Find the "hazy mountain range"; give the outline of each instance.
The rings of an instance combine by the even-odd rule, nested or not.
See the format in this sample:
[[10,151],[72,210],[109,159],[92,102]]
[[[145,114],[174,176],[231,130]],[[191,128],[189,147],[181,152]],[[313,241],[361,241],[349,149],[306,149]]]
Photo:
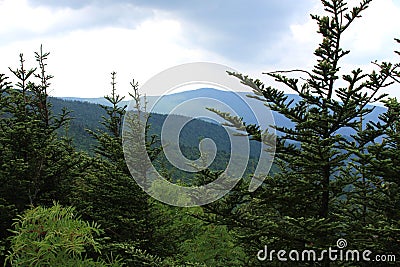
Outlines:
[[[154,96],[147,97],[148,105],[148,111],[152,113],[149,123],[151,124],[150,133],[160,136],[164,123],[169,116],[165,114],[172,114],[173,122],[188,122],[179,131],[179,146],[184,156],[193,160],[197,159],[200,155],[198,150],[200,139],[209,138],[214,141],[217,149],[217,155],[211,168],[224,169],[230,158],[232,130],[224,128],[219,124],[225,121],[205,107],[209,107],[228,112],[234,112],[247,123],[255,123],[264,129],[270,124],[289,127],[293,126],[292,122],[275,112],[270,112],[262,101],[246,97],[250,93],[246,92],[237,93],[206,88],[192,91],[188,91],[167,95],[162,97]],[[68,134],[78,149],[93,153],[93,149],[96,144],[93,138],[88,134],[87,129],[93,130],[105,128],[100,122],[107,113],[97,104],[110,105],[104,98],[50,98],[55,113],[60,113],[63,107],[71,111],[72,119],[68,130]],[[250,141],[250,161],[245,173],[253,173],[260,151],[260,144],[255,141]],[[376,105],[374,111],[366,117],[363,121],[377,121],[379,115],[387,109]],[[191,174],[175,170],[174,175],[179,179],[190,180]],[[162,157],[158,166],[164,164],[168,169],[173,170],[166,158]],[[342,129],[339,133],[348,137],[351,133],[351,129]],[[299,100],[298,95],[288,95],[289,99]],[[130,101],[125,101],[120,105],[129,105]],[[240,152],[245,156],[245,149]],[[232,137],[236,139],[245,137]],[[240,143],[233,140],[234,144]]]
[[[263,102],[246,96],[253,92],[237,92],[225,91],[208,88],[201,89],[176,93],[163,96],[146,96],[148,111],[160,114],[175,114],[220,123],[225,121],[206,109],[208,107],[227,112],[236,113],[238,116],[243,118],[246,123],[261,125],[263,129],[267,128],[271,123],[280,126],[292,127],[293,123],[283,116],[275,112],[269,112]],[[365,124],[368,121],[379,121],[378,115],[385,112],[386,108],[379,106],[368,106],[375,109],[363,119]],[[107,105],[107,101],[103,98],[63,98],[63,99]],[[288,94],[288,100],[293,99],[295,104],[299,99],[299,95]],[[343,135],[351,135],[352,129],[341,129],[339,133]],[[123,101],[122,105],[129,105],[130,101]]]

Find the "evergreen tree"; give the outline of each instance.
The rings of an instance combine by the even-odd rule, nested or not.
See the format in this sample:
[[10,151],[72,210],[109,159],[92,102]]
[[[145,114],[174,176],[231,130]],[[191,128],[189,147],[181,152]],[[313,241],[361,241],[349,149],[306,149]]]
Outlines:
[[[120,106],[121,101],[125,98],[117,94],[116,87],[116,73],[112,72],[111,94],[105,97],[111,105],[101,105],[107,115],[103,117],[102,124],[105,128],[89,132],[97,142],[95,150],[96,156],[90,160],[91,164],[85,172],[84,178],[77,182],[75,191],[76,197],[74,204],[84,214],[84,218],[99,222],[105,231],[104,240],[107,251],[123,255],[124,261],[129,266],[142,266],[143,254],[149,256],[150,262],[152,257],[145,253],[152,252],[152,235],[154,230],[151,215],[152,206],[148,196],[138,185],[131,175],[125,162],[122,144],[122,125],[127,106]],[[134,93],[138,94],[138,84],[133,81],[132,86]],[[136,251],[141,253],[136,255]]]
[[46,73],[46,60],[50,53],[44,53],[41,47],[39,52],[34,54],[39,67],[38,69],[26,69],[25,62],[22,54],[20,54],[20,67],[14,70],[9,68],[18,81],[13,87],[4,75],[1,75],[0,96],[0,182],[0,200],[2,212],[0,218],[0,239],[4,240],[9,234],[6,230],[11,227],[11,218],[31,205],[50,205],[54,199],[66,204],[69,200],[70,186],[74,178],[79,172],[76,168],[79,157],[75,157],[75,152],[67,140],[58,136],[57,132],[61,130],[69,121],[68,112],[64,109],[60,115],[55,115],[50,111],[51,106],[48,100],[48,92],[52,76]]
[[[382,101],[387,109],[386,112],[380,115],[379,121],[375,122],[367,122],[364,128],[360,127],[360,131],[357,136],[357,143],[354,143],[349,146],[354,152],[356,156],[355,162],[352,166],[356,169],[361,176],[353,185],[352,195],[349,196],[349,202],[351,203],[350,218],[354,230],[351,236],[357,243],[366,244],[373,248],[373,252],[385,255],[393,255],[398,259],[400,256],[399,252],[400,246],[400,213],[399,209],[400,205],[400,162],[399,154],[400,128],[399,124],[400,118],[400,104],[396,98],[389,98]],[[395,82],[399,82],[399,64],[395,64],[392,68],[391,77]],[[388,63],[376,64],[383,70],[387,69]],[[360,144],[365,144],[365,149],[360,149]],[[380,266],[386,266],[390,264],[386,262]]]
[[[358,168],[366,178],[358,180],[355,184],[352,198],[350,198],[352,205],[351,220],[353,228],[351,238],[361,245],[367,244],[372,248],[375,253],[385,255],[395,255],[398,260],[400,256],[400,180],[399,153],[400,129],[399,125],[400,117],[400,104],[395,98],[391,98],[383,102],[388,109],[380,118],[382,123],[368,123],[366,129],[361,132],[359,138],[363,141],[373,139],[370,137],[385,134],[381,141],[373,142],[368,143],[365,153],[355,150],[357,157]],[[380,266],[386,266],[390,263],[385,263]],[[362,223],[355,223],[360,220]]]
[[[266,245],[272,249],[311,249],[320,250],[336,246],[336,241],[342,237],[351,237],[363,231],[361,215],[351,219],[349,212],[355,205],[348,200],[360,190],[350,190],[362,179],[359,169],[350,164],[356,156],[352,144],[356,144],[357,150],[363,151],[368,143],[360,142],[359,137],[361,120],[373,110],[367,105],[386,97],[378,91],[391,84],[389,78],[394,70],[392,64],[382,64],[378,70],[368,74],[359,69],[354,70],[340,77],[339,71],[342,58],[351,52],[341,47],[341,41],[345,32],[369,5],[372,0],[365,0],[351,9],[344,0],[321,0],[327,16],[311,15],[319,27],[318,33],[322,35],[322,41],[313,54],[318,58],[312,71],[302,70],[277,71],[265,73],[300,96],[300,100],[296,102],[287,98],[283,91],[238,73],[229,73],[251,88],[255,94],[253,97],[265,102],[268,107],[289,119],[295,126],[290,128],[277,125],[275,163],[280,171],[267,177],[261,187],[253,193],[247,191],[248,185],[246,181],[241,181],[233,192],[223,200],[205,207],[212,215],[214,221],[227,225],[239,237],[254,265],[263,265],[256,258],[257,252]],[[252,138],[270,145],[268,141],[272,133],[263,133],[257,125],[247,125],[238,118],[220,112],[214,111],[234,125],[238,125],[237,130],[244,131]],[[350,247],[365,249],[371,248],[367,242],[354,242],[358,247]],[[330,262],[326,260],[322,262],[311,261],[305,264],[329,266]],[[343,128],[353,132],[351,136],[344,136],[339,133]],[[356,240],[348,239],[349,244]]]

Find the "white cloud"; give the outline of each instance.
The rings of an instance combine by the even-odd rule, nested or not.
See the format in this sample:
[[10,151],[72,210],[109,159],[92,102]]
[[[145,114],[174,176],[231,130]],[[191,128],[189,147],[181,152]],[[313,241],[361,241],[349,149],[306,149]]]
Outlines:
[[[39,6],[31,6],[27,0],[0,0],[0,72],[7,72],[7,66],[12,65],[14,69],[18,64],[18,53],[24,52],[29,66],[34,66],[33,51],[43,44],[45,50],[51,52],[49,59],[49,72],[55,75],[52,94],[58,96],[98,97],[108,93],[110,88],[110,71],[117,71],[118,86],[122,94],[126,94],[129,89],[129,83],[133,77],[142,84],[148,79],[162,70],[178,64],[197,61],[208,61],[223,64],[256,78],[267,79],[260,73],[264,71],[311,68],[316,63],[313,53],[321,38],[316,32],[316,22],[310,19],[309,13],[321,13],[321,3],[317,0],[310,0],[309,4],[315,6],[309,11],[291,18],[293,24],[280,27],[288,31],[273,35],[267,33],[278,29],[265,27],[266,35],[280,37],[273,40],[266,40],[262,48],[255,45],[245,32],[239,32],[244,41],[233,45],[240,45],[239,52],[253,46],[256,58],[241,58],[232,56],[226,51],[232,43],[225,44],[221,36],[215,35],[218,31],[207,30],[207,25],[199,24],[187,17],[181,18],[171,11],[164,11],[148,7],[138,7],[130,3],[120,2],[103,7],[99,5],[84,5],[78,8]],[[393,37],[399,37],[397,31],[400,27],[400,21],[395,20],[400,16],[399,0],[375,0],[361,18],[356,21],[345,35],[343,41],[344,48],[353,51],[345,60],[343,71],[347,71],[355,67],[371,69],[370,60],[393,60],[393,49],[399,49],[393,41]],[[219,47],[212,46],[200,46],[200,44],[217,42]],[[393,95],[400,95],[395,89],[389,89]],[[161,92],[145,92],[151,96]],[[353,4],[359,0],[350,0]],[[247,25],[250,30],[252,25]]]
[[[352,52],[342,60],[341,74],[348,73],[354,69],[360,68],[368,73],[377,68],[371,63],[373,60],[399,62],[399,57],[394,54],[392,50],[400,50],[400,48],[393,40],[394,36],[400,38],[398,30],[400,27],[400,20],[395,19],[400,17],[400,12],[399,1],[391,0],[375,0],[366,11],[362,12],[362,18],[358,18],[343,35],[342,46],[345,50],[349,50]],[[266,71],[298,69],[306,69],[310,70],[316,62],[313,53],[318,44],[321,40],[321,36],[316,33],[317,29],[316,22],[309,17],[305,21],[290,25],[290,34],[286,35],[264,51],[264,58],[275,58],[274,63],[266,67]],[[390,95],[400,97],[399,85],[396,84],[388,88],[383,89],[382,92],[389,93]],[[323,14],[322,6],[319,1],[315,1],[315,5],[309,13],[316,14]],[[289,93],[294,92],[268,79],[268,83],[284,90]],[[350,0],[349,8],[360,2],[356,0]]]
[[[16,41],[2,46],[0,50],[1,61],[0,66],[4,71],[8,66],[3,64],[12,64],[13,68],[17,67],[18,54],[22,51],[26,54],[27,65],[34,65],[32,48],[36,51],[42,43],[45,50],[51,52],[49,59],[49,72],[55,75],[52,94],[58,96],[98,97],[107,94],[110,89],[110,71],[116,71],[119,86],[121,93],[126,95],[129,89],[129,83],[133,77],[141,83],[164,69],[178,64],[195,61],[212,61],[219,62],[224,61],[221,57],[215,54],[189,45],[183,36],[181,22],[170,18],[162,12],[154,11],[154,16],[143,21],[132,28],[112,27],[101,27],[78,30],[72,30],[61,35],[44,36],[38,36],[32,39],[24,41]],[[38,15],[39,13],[48,14],[50,9],[29,7],[25,1],[19,0],[20,7],[24,12]],[[81,17],[82,10],[68,10],[73,17]],[[15,6],[7,7],[13,12]],[[152,95],[160,92],[145,92]],[[39,29],[46,31],[45,26]],[[15,24],[14,29],[20,27]],[[56,17],[61,21],[62,17]],[[70,18],[64,21],[68,22]]]
[[35,7],[29,6],[27,0],[5,0],[0,3],[0,17],[2,22],[0,25],[0,34],[12,34],[13,32],[40,33],[46,33],[52,25],[56,25],[61,22],[75,19],[72,10],[67,8],[63,9],[53,10],[43,7]]
[[[400,37],[400,34],[398,30],[400,27],[400,20],[396,19],[400,17],[400,2],[392,0],[380,0],[378,1],[372,1],[369,8],[362,14],[362,18],[358,19],[352,26],[348,33],[344,37],[344,43],[356,56],[358,60],[365,58],[368,60],[368,56],[382,56],[386,59],[393,56],[393,49],[395,48],[393,38],[396,37]],[[376,59],[381,61],[381,58],[370,58],[370,60]]]
[[[220,57],[209,52],[194,48],[185,47],[185,42],[181,35],[179,21],[151,19],[144,22],[135,29],[107,28],[74,31],[62,36],[51,38],[37,39],[24,42],[15,42],[8,46],[1,49],[0,56],[7,59],[3,62],[13,62],[16,68],[18,51],[27,52],[25,56],[31,59],[26,61],[30,65],[34,64],[32,49],[38,48],[42,42],[45,50],[52,51],[49,60],[49,71],[55,75],[52,94],[58,96],[70,96],[93,97],[103,96],[109,92],[110,72],[117,71],[119,87],[123,95],[129,90],[129,83],[133,77],[141,83],[143,83],[152,76],[168,67],[187,62],[196,61],[221,61]],[[160,92],[145,92],[149,94],[156,94]]]
[[78,9],[74,9],[66,6],[56,7],[41,5],[34,6],[26,0],[4,0],[0,2],[0,33],[3,37],[12,36],[16,37],[20,39],[24,39],[24,35],[31,38],[36,36],[64,34],[66,31],[70,31],[76,29],[83,29],[110,26],[131,26],[147,17],[151,17],[154,11],[151,9],[138,7],[128,3],[117,3],[109,6],[93,5],[84,5]]
[[[395,43],[394,38],[400,38],[400,20],[396,19],[400,17],[400,1],[396,0],[376,0],[371,3],[369,7],[362,15],[362,17],[355,21],[349,30],[344,36],[343,41],[345,49],[349,49],[351,52],[344,62],[343,72],[349,72],[354,69],[359,68],[370,73],[373,69],[377,70],[376,66],[370,62],[377,60],[379,62],[383,61],[400,62],[400,58],[392,51],[400,49],[400,46]],[[400,98],[400,84],[395,84],[387,88],[382,89],[380,93],[388,93],[390,96]],[[352,0],[353,4],[359,1]]]

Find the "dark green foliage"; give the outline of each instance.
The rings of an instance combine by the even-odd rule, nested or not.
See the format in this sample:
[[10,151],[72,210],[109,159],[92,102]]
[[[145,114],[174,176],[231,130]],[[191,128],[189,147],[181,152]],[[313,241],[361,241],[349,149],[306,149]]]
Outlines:
[[[358,143],[349,145],[356,155],[355,162],[352,166],[357,170],[358,174],[357,176],[358,180],[353,183],[354,189],[349,196],[350,210],[351,226],[355,229],[350,236],[359,244],[367,244],[378,253],[395,255],[397,259],[400,255],[399,253],[400,245],[400,213],[399,209],[400,205],[400,176],[399,139],[400,104],[396,98],[390,98],[383,101],[388,110],[380,116],[380,122],[373,122],[367,123],[365,129],[361,129],[357,137]],[[397,64],[393,69],[392,76],[396,82],[398,77]],[[383,69],[387,68],[387,63],[383,63],[379,66]],[[378,136],[383,136],[378,143],[374,139]],[[358,144],[366,144],[364,149],[360,149]]]
[[59,99],[61,98],[50,97],[48,101],[52,104],[51,109],[54,114],[60,114],[64,108],[70,111],[70,115],[71,119],[67,131],[64,129],[60,129],[58,132],[59,136],[66,136],[71,139],[72,143],[77,150],[86,152],[94,155],[93,151],[96,144],[95,140],[92,137],[87,131],[87,129],[94,131],[99,128],[103,128],[102,124],[99,122],[99,118],[106,115],[106,112],[99,105],[87,102],[74,101],[70,101]]
[[[126,165],[122,145],[122,126],[123,118],[126,112],[126,106],[118,106],[123,99],[116,93],[116,73],[112,72],[112,88],[111,95],[104,97],[110,102],[111,106],[101,105],[107,114],[101,118],[103,127],[95,131],[87,130],[96,139],[95,157],[87,159],[90,163],[82,179],[76,181],[74,193],[76,199],[73,203],[81,212],[86,219],[93,220],[101,224],[105,232],[104,237],[105,252],[121,255],[128,266],[146,266],[145,262],[139,264],[138,260],[142,259],[143,251],[153,252],[152,239],[154,228],[151,216],[152,206],[148,196],[138,185],[131,175]],[[132,82],[133,90],[137,91],[137,84]],[[152,255],[144,253],[149,257],[149,261],[152,262]],[[150,148],[156,153],[160,148]],[[155,143],[149,143],[150,147]]]
[[[0,137],[2,150],[0,179],[5,186],[1,188],[4,199],[15,205],[18,210],[22,210],[29,204],[51,204],[52,199],[59,199],[60,195],[65,196],[63,187],[69,183],[64,179],[69,179],[69,170],[75,163],[71,157],[67,140],[58,140],[56,131],[65,125],[68,121],[68,112],[64,110],[59,116],[54,116],[50,110],[50,105],[47,100],[47,88],[51,77],[45,74],[45,63],[48,53],[43,54],[40,50],[40,54],[36,53],[36,58],[40,66],[40,74],[35,75],[35,69],[25,70],[22,53],[20,57],[20,68],[13,72],[18,79],[17,88],[9,87],[4,90],[1,95],[3,104],[2,109],[3,117],[0,123],[1,131]],[[33,75],[40,79],[39,86],[28,80]]]
[[0,161],[0,195],[2,212],[1,217],[0,239],[4,240],[9,234],[6,229],[11,227],[11,218],[24,210],[30,205],[50,205],[54,199],[64,203],[68,203],[72,181],[79,173],[76,167],[79,157],[70,145],[70,140],[58,137],[56,133],[68,123],[68,113],[65,109],[58,115],[52,114],[47,92],[52,76],[46,74],[46,60],[49,53],[43,53],[42,48],[35,54],[39,69],[26,69],[23,54],[20,55],[20,67],[14,70],[10,69],[17,80],[16,86],[12,86],[5,76],[1,74],[0,97],[0,148],[1,152]]
[[[194,160],[199,157],[199,141],[207,136],[217,143],[219,154],[211,167],[192,175],[173,169],[163,154],[159,136],[165,116],[146,113],[146,105],[142,105],[137,82],[131,82],[135,110],[128,112],[116,90],[116,73],[112,72],[111,95],[104,97],[110,104],[99,106],[87,103],[69,102],[47,97],[52,76],[46,73],[46,59],[50,53],[35,52],[38,69],[26,69],[22,53],[18,69],[9,69],[17,81],[14,86],[3,73],[0,77],[0,262],[8,255],[8,264],[21,266],[167,266],[369,266],[363,263],[297,262],[259,262],[256,253],[266,245],[271,249],[299,250],[310,249],[320,250],[336,246],[337,238],[346,238],[349,249],[370,250],[375,254],[391,254],[400,257],[400,156],[399,152],[400,106],[399,101],[378,93],[380,89],[400,80],[399,64],[374,62],[376,70],[369,74],[357,69],[340,76],[341,59],[349,53],[341,47],[341,39],[350,25],[367,7],[371,0],[365,0],[352,9],[342,0],[321,0],[327,16],[311,15],[318,25],[322,40],[314,54],[317,59],[314,69],[268,72],[268,76],[298,94],[299,101],[290,100],[284,91],[237,73],[231,73],[252,89],[258,99],[293,123],[293,127],[275,126],[278,133],[273,170],[255,192],[248,192],[250,178],[241,179],[234,189],[222,199],[204,207],[186,208],[172,207],[151,199],[137,184],[127,166],[122,145],[123,141],[146,150],[146,154],[128,159],[138,167],[132,173],[137,178],[147,179],[146,172],[150,163],[139,156],[146,156],[167,179],[185,186],[205,184],[215,180],[226,166],[229,155],[230,146],[221,126],[194,119],[182,129],[180,147],[184,155]],[[260,126],[246,123],[241,119],[212,109],[246,138],[269,145],[273,134],[264,135]],[[371,102],[382,101],[387,108],[378,121],[365,122],[365,117],[372,112]],[[122,138],[122,122],[128,116],[127,125],[145,131],[145,137],[128,135]],[[146,181],[146,189],[155,189],[160,185]],[[254,157],[250,162],[246,175],[254,171]],[[142,125],[141,117],[150,120],[146,126]],[[55,199],[67,207],[53,205]],[[342,137],[343,129],[353,134]],[[188,200],[183,196],[178,200],[185,204]],[[120,261],[106,260],[120,256]],[[172,190],[161,194],[177,194]],[[72,113],[61,106],[68,106]]]
[[[382,208],[382,204],[372,203],[362,193],[363,189],[377,196],[372,180],[362,180],[359,165],[353,161],[357,153],[363,155],[368,143],[375,141],[382,135],[384,131],[377,131],[365,142],[358,137],[364,133],[359,129],[363,118],[372,111],[366,105],[384,98],[378,90],[391,84],[389,79],[395,69],[392,64],[383,63],[378,70],[368,74],[359,69],[354,70],[348,75],[339,76],[340,60],[350,52],[341,48],[340,42],[343,34],[350,25],[367,7],[371,0],[364,0],[356,7],[350,10],[344,0],[321,1],[328,16],[311,15],[318,25],[323,39],[314,54],[317,58],[317,63],[311,71],[301,70],[280,71],[265,73],[276,81],[297,93],[301,100],[297,102],[289,101],[283,91],[236,73],[231,73],[252,89],[260,101],[264,101],[271,109],[283,115],[294,123],[294,128],[289,128],[276,125],[278,133],[276,145],[275,162],[279,168],[279,172],[267,178],[259,189],[253,193],[246,192],[247,187],[245,183],[239,184],[233,192],[222,201],[209,205],[206,209],[217,217],[213,221],[227,225],[236,232],[242,244],[246,246],[249,257],[253,256],[254,264],[258,264],[255,255],[264,245],[278,249],[325,249],[330,246],[335,246],[337,238],[345,236],[353,248],[365,249],[371,248],[370,243],[376,241],[371,234],[367,237],[365,230],[368,225],[380,225],[372,219],[377,215],[371,210]],[[261,141],[261,132],[256,125],[237,126],[240,119],[215,111],[239,130],[244,131],[254,139]],[[350,139],[342,136],[337,132],[344,128],[351,129],[354,134]],[[368,221],[363,219],[363,206],[367,205]],[[357,195],[358,206],[349,199]],[[338,85],[339,79],[344,82],[345,86]],[[363,185],[361,190],[357,185],[361,181]],[[327,266],[329,262],[322,263]]]

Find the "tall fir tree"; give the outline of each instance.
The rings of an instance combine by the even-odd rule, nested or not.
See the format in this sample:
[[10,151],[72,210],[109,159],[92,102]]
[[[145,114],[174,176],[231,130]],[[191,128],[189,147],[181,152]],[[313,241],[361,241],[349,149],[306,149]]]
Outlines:
[[[349,198],[352,207],[349,211],[349,219],[352,223],[353,230],[351,238],[357,242],[363,244],[367,243],[377,253],[391,257],[399,258],[400,240],[400,169],[399,165],[400,131],[400,104],[396,98],[390,97],[382,101],[388,110],[379,116],[379,121],[369,121],[360,131],[357,136],[357,142],[350,145],[348,148],[353,150],[356,156],[353,168],[357,170],[361,177],[353,184],[354,188]],[[382,63],[380,64],[374,63],[384,71],[390,65],[391,69],[390,76],[397,83],[399,83],[400,72],[398,70],[400,64],[396,64]],[[387,262],[380,265],[385,266],[390,264]],[[360,145],[366,144],[360,150]],[[397,38],[396,42],[400,42]]]
[[[104,236],[105,240],[106,251],[123,256],[125,264],[129,266],[141,266],[146,260],[157,261],[154,257],[147,253],[152,253],[152,238],[154,227],[151,217],[152,204],[149,200],[149,196],[141,189],[131,175],[126,164],[122,144],[122,126],[127,107],[120,105],[124,98],[117,94],[116,85],[116,75],[114,71],[111,75],[111,94],[105,97],[110,105],[101,105],[107,115],[102,118],[103,129],[89,132],[97,142],[95,149],[96,156],[90,160],[91,166],[87,169],[83,178],[76,183],[76,200],[74,204],[82,213],[85,219],[93,220],[101,224],[105,232]],[[135,81],[131,83],[134,94],[138,94],[138,85]],[[160,150],[156,146],[153,151]]]
[[75,176],[80,174],[75,167],[79,161],[79,157],[75,157],[75,151],[66,140],[60,137],[58,133],[69,121],[69,111],[63,110],[61,114],[56,115],[51,112],[51,105],[48,100],[48,93],[52,76],[47,74],[47,65],[46,61],[49,55],[40,46],[40,51],[34,54],[39,68],[26,69],[25,62],[22,54],[20,54],[20,68],[10,70],[17,80],[15,87],[1,74],[0,111],[0,167],[0,200],[2,212],[1,219],[0,240],[10,235],[7,230],[11,225],[10,218],[32,205],[51,205],[53,200],[68,204],[72,182]]
[[[386,96],[378,91],[391,84],[390,78],[394,70],[392,64],[382,64],[378,70],[368,74],[357,68],[348,74],[340,74],[341,61],[350,51],[342,49],[341,42],[344,34],[352,24],[370,4],[372,0],[365,0],[351,9],[344,0],[320,0],[327,15],[310,15],[318,24],[318,32],[323,38],[314,54],[318,60],[312,70],[295,70],[270,72],[266,74],[282,85],[290,89],[299,96],[298,102],[288,98],[284,91],[237,73],[229,73],[251,88],[255,94],[254,98],[264,102],[270,109],[284,116],[293,123],[294,127],[274,126],[277,131],[274,163],[280,170],[268,176],[261,187],[253,193],[247,191],[248,186],[247,181],[241,181],[234,190],[223,200],[204,207],[210,214],[208,220],[227,225],[237,236],[246,249],[252,265],[256,266],[266,264],[257,260],[256,253],[266,245],[271,249],[299,250],[306,249],[321,250],[336,246],[338,238],[355,237],[355,232],[362,233],[362,217],[350,218],[349,210],[354,208],[354,203],[349,202],[350,197],[363,191],[353,190],[355,184],[363,181],[359,168],[354,168],[355,151],[352,145],[356,144],[358,151],[366,149],[367,143],[360,142],[357,134],[361,132],[360,121],[373,110],[368,104],[381,100]],[[244,131],[252,138],[271,145],[267,142],[272,133],[263,133],[257,125],[247,125],[241,122],[237,130]],[[371,249],[370,243],[348,239],[352,249]],[[330,266],[330,261],[325,257],[324,261],[310,261],[296,264],[323,266]],[[239,118],[215,111],[233,125],[238,125]],[[345,136],[340,133],[344,129],[351,132],[351,136]],[[275,265],[280,264],[275,257]],[[357,209],[362,213],[363,207]]]

